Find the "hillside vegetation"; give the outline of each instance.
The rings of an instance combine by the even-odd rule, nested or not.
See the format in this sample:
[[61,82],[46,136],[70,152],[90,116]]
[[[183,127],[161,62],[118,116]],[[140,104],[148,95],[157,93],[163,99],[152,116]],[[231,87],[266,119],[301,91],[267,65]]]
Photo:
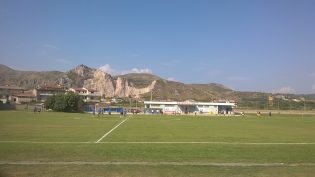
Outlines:
[[[46,83],[55,83],[63,85],[67,88],[74,87],[93,87],[97,86],[95,89],[101,90],[105,96],[116,97],[134,97],[134,94],[142,90],[141,94],[138,96],[143,100],[162,100],[183,101],[187,100],[204,101],[219,101],[232,100],[237,102],[239,108],[260,109],[295,109],[299,110],[304,109],[308,110],[315,109],[314,95],[296,95],[292,94],[286,95],[272,95],[271,93],[253,92],[242,92],[233,90],[223,85],[217,83],[199,84],[187,84],[173,81],[169,81],[155,75],[142,73],[134,73],[116,76],[112,76],[99,70],[84,65],[80,65],[66,72],[54,71],[23,71],[15,70],[4,65],[0,65],[0,85],[10,85],[22,87],[26,89],[31,89]],[[274,98],[271,102],[267,99],[271,94]]]

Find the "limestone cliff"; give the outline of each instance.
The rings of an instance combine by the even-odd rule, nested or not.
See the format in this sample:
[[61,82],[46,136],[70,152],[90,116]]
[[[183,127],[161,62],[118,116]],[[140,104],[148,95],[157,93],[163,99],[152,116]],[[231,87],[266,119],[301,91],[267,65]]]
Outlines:
[[90,79],[85,80],[84,83],[83,87],[88,88],[92,88],[97,90],[101,92],[102,95],[107,97],[111,97],[115,96],[115,90],[113,78],[108,74],[100,70],[95,70],[94,73],[93,77]]
[[154,88],[156,81],[153,81],[149,86],[142,88],[138,88],[134,87],[132,83],[130,83],[127,79],[119,77],[115,79],[110,75],[100,70],[95,70],[94,73],[93,77],[84,81],[84,85],[83,86],[87,88],[92,88],[100,91],[103,96],[108,97],[126,97],[131,96],[136,97],[140,97],[141,94],[147,93],[154,89]]
[[134,87],[132,83],[131,82],[130,84],[128,80],[124,78],[118,77],[116,81],[116,86],[115,95],[123,97],[127,97],[130,96],[137,98],[142,94],[150,92],[153,90],[156,83],[155,79],[151,84],[146,87],[142,88],[138,88]]

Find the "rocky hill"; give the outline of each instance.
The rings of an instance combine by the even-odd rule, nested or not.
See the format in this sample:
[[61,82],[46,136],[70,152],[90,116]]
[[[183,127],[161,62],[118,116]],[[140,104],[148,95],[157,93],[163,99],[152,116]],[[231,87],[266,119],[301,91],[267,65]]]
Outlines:
[[104,97],[128,97],[128,96],[144,98],[145,99],[174,100],[186,100],[190,99],[195,100],[206,101],[228,97],[233,98],[234,91],[218,84],[186,84],[172,81],[168,81],[152,74],[136,74],[136,73],[117,76],[113,76],[100,70],[88,67],[84,65],[80,65],[75,68],[68,71],[69,72],[49,71],[42,72],[28,71],[21,71],[15,70],[4,65],[0,65],[0,85],[13,85],[23,87],[27,89],[35,88],[46,83],[55,83],[63,85],[67,88],[74,87],[83,87],[95,89],[100,91]]
[[[75,68],[68,71],[69,72],[49,71],[38,72],[34,71],[19,71],[0,64],[0,85],[12,85],[22,87],[29,89],[35,88],[46,83],[56,83],[62,85],[66,88],[75,87],[84,87],[99,90],[104,97],[129,97],[129,96],[141,98],[147,100],[172,100],[176,101],[193,100],[199,101],[224,100],[226,99],[233,100],[244,103],[245,106],[259,104],[264,105],[266,101],[261,101],[267,99],[268,93],[252,92],[243,92],[235,91],[217,83],[201,84],[186,84],[179,82],[169,81],[151,74],[139,74],[135,73],[117,76],[113,76],[100,70],[88,67],[84,65],[80,65]],[[314,95],[302,95],[307,99],[314,100]],[[291,95],[290,98],[299,98],[301,95]]]
[[154,88],[156,81],[153,81],[145,85],[138,87],[127,79],[123,77],[113,77],[109,74],[102,71],[84,65],[80,65],[73,69],[67,72],[51,71],[42,72],[28,71],[21,71],[15,70],[4,65],[0,65],[0,85],[12,85],[22,87],[26,89],[31,89],[47,83],[54,83],[62,85],[66,88],[75,87],[84,87],[99,90],[104,97],[127,97],[131,96],[136,97],[141,97],[141,95],[150,92]]
[[156,83],[152,91],[142,94],[142,97],[147,100],[152,98],[159,100],[177,100],[182,101],[187,100],[210,101],[208,100],[231,99],[235,99],[234,95],[234,91],[219,84],[212,83],[208,84],[186,84],[179,82],[170,81],[166,80],[154,75],[150,74],[143,74],[134,73],[130,74],[118,76],[119,77],[127,79],[133,86],[138,87],[142,87],[156,81]]
[[28,89],[34,88],[38,85],[40,85],[48,82],[68,84],[70,81],[65,73],[57,71],[44,71],[40,72],[36,71],[19,71],[0,64],[0,85],[11,85],[23,87],[23,88]]

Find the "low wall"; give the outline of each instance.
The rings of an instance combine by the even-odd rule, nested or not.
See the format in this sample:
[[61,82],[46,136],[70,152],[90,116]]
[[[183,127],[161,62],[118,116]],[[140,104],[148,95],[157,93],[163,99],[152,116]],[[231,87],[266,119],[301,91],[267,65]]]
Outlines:
[[0,110],[15,110],[16,109],[15,105],[11,104],[0,104]]
[[306,111],[302,110],[254,110],[240,109],[236,109],[233,111],[238,112],[243,112],[251,114],[257,114],[255,113],[260,112],[262,114],[269,114],[269,112],[273,113],[274,114],[314,114],[315,116],[315,111],[311,110],[304,110]]

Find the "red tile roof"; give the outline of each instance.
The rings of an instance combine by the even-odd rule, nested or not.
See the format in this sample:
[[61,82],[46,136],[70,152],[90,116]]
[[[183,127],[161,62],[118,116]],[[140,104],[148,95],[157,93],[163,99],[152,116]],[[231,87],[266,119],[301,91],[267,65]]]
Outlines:
[[31,92],[27,91],[29,92],[25,92],[14,95],[17,97],[24,98],[35,98],[35,95]]

